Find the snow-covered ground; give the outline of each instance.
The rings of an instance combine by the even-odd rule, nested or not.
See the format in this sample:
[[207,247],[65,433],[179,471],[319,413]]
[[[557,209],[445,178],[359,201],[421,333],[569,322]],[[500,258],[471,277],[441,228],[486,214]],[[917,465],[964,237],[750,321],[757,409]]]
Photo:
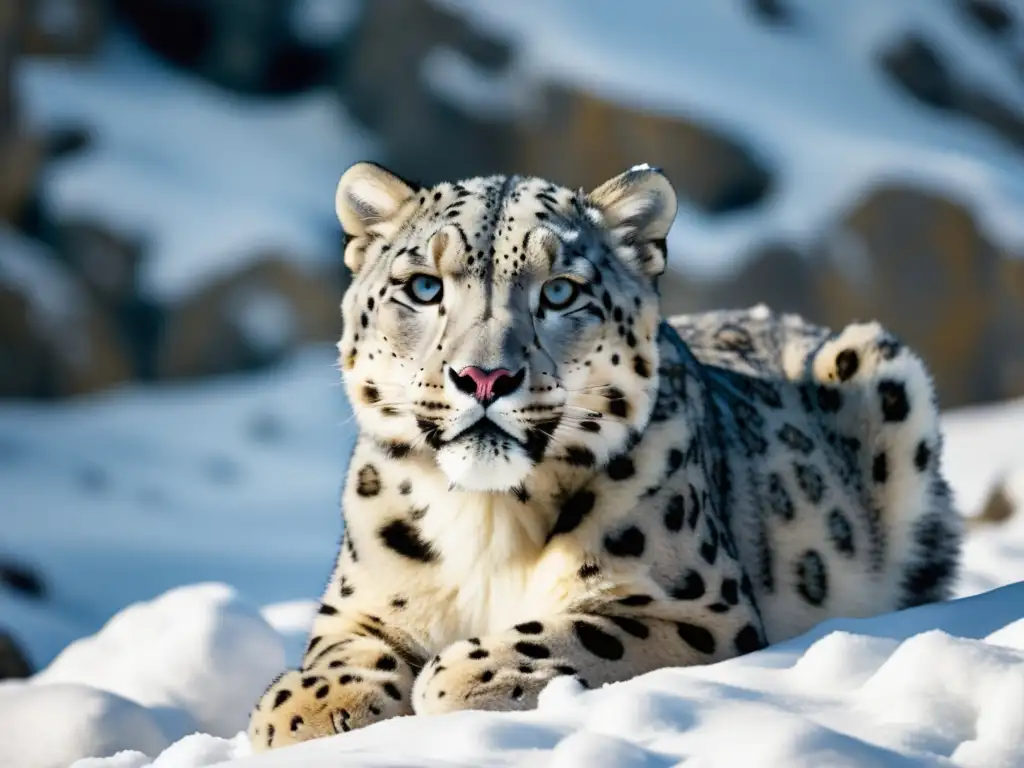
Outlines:
[[[235,759],[240,766],[296,766],[341,761],[346,765],[550,766],[669,766],[684,759],[696,766],[905,765],[1024,766],[1024,514],[1002,527],[976,533],[968,545],[960,601],[867,620],[833,622],[782,646],[709,668],[657,671],[640,679],[586,693],[559,681],[536,712],[506,715],[468,713],[437,719],[405,719],[263,757],[249,757],[243,730],[248,707],[274,672],[297,659],[341,530],[336,504],[352,432],[331,348],[309,348],[279,370],[186,387],[131,388],[65,405],[0,405],[0,509],[5,510],[0,559],[15,556],[40,568],[49,594],[41,601],[0,591],[0,626],[11,629],[43,672],[29,682],[0,684],[0,765],[61,766],[78,756],[132,750],[107,761],[82,761],[78,768],[190,768]],[[1021,497],[1024,462],[1024,401],[951,413],[946,420],[948,471],[966,513],[976,512],[993,480],[1008,474],[1011,491]]]

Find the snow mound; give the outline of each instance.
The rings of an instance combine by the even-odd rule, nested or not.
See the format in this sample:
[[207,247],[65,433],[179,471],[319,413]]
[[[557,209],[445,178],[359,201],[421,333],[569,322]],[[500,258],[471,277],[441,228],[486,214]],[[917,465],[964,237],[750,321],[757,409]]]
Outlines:
[[84,685],[70,684],[37,685],[29,683],[0,683],[0,765],[22,768],[64,768],[83,755],[107,756],[122,750],[134,750],[155,755],[170,747],[174,737],[166,735],[152,713],[142,706],[115,694]]
[[[587,691],[571,679],[557,679],[543,692],[537,710],[519,713],[463,712],[444,716],[397,718],[357,731],[253,757],[241,732],[230,739],[196,734],[157,754],[138,747],[103,760],[82,760],[75,768],[197,768],[216,764],[245,768],[289,768],[308,765],[386,766],[552,766],[556,768],[649,767],[685,764],[709,768],[732,766],[962,766],[966,768],[1020,768],[1024,761],[1024,589],[1024,582],[977,596],[867,619],[832,621],[799,638],[744,657],[704,667],[662,669],[625,682]],[[162,599],[182,617],[224,589],[207,586],[178,591]],[[174,668],[179,649],[164,643],[162,663]],[[238,711],[223,715],[242,715],[251,702],[237,700]],[[51,686],[35,685],[37,695]]]
[[281,637],[267,624],[258,611],[241,600],[234,589],[222,584],[202,584],[174,589],[149,602],[132,605],[115,615],[98,634],[73,642],[44,670],[33,679],[37,684],[76,683],[109,691],[158,712],[167,711],[181,735],[197,728],[217,736],[231,736],[245,727],[247,710],[265,688],[270,679],[284,667],[285,657]]

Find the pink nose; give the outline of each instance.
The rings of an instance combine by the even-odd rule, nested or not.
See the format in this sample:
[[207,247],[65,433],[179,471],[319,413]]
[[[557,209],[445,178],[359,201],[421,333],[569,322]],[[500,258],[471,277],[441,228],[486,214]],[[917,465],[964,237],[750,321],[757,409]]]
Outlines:
[[488,403],[512,392],[522,383],[525,373],[525,369],[516,374],[503,368],[488,371],[475,366],[469,366],[464,368],[456,375],[452,369],[452,377],[454,382],[459,389],[473,396],[482,403]]

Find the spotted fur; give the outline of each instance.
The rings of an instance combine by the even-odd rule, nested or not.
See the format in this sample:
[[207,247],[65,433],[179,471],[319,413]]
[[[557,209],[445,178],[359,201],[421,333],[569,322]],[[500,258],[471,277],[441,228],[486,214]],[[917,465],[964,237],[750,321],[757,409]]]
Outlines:
[[[346,262],[356,275],[343,303],[345,326],[339,349],[345,383],[360,429],[343,498],[345,536],[300,668],[285,673],[271,685],[252,713],[249,735],[258,751],[356,728],[393,716],[467,709],[513,710],[533,707],[547,680],[567,675],[593,687],[662,667],[715,662],[792,637],[831,617],[869,615],[945,598],[955,574],[961,532],[941,472],[941,438],[933,389],[922,361],[877,324],[855,324],[837,333],[761,308],[668,318],[658,315],[657,277],[665,265],[664,240],[676,212],[675,194],[660,171],[639,166],[586,195],[540,179],[497,176],[420,188],[370,164],[358,164],[338,184],[338,215],[347,234]],[[571,296],[564,306],[544,296]]]

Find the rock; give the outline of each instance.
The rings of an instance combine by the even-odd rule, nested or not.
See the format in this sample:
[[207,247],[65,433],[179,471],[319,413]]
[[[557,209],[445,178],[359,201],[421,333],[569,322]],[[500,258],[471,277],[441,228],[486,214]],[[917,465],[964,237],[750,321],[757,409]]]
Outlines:
[[995,36],[1002,36],[1007,34],[1014,28],[1014,18],[1006,6],[999,0],[961,0],[958,4],[966,16],[989,33]]
[[177,305],[165,309],[165,323],[160,335],[157,353],[157,373],[160,378],[184,378],[254,369],[276,362],[299,344],[314,341],[335,341],[340,335],[340,301],[343,290],[342,281],[303,267],[277,254],[269,253],[250,261],[239,270],[208,283]]
[[[746,257],[735,272],[718,279],[696,278],[687,274],[681,267],[668,270],[660,280],[662,312],[666,314],[682,314],[728,307],[739,308],[765,303],[775,311],[798,313],[808,317],[820,316],[821,312],[815,288],[815,278],[812,262],[793,249],[783,244],[767,244]],[[677,263],[685,265],[685,259],[679,258]]]
[[981,89],[976,83],[952,70],[949,61],[933,43],[919,36],[912,35],[898,41],[880,55],[879,62],[883,70],[902,90],[922,103],[935,108],[958,113],[974,121],[984,124],[1008,141],[1024,147],[1024,115],[1001,101],[996,96]]
[[998,310],[1003,289],[998,282],[1004,260],[982,236],[971,214],[959,205],[929,192],[899,187],[883,187],[867,195],[822,242],[814,258],[821,321],[836,328],[855,319],[876,318],[917,349],[933,370],[943,408],[1024,393],[1006,388],[997,364],[1007,345],[1019,344],[1020,327],[1000,329]]
[[13,133],[0,136],[0,167],[3,171],[0,175],[0,222],[19,223],[25,219],[32,206],[36,194],[38,178],[45,159],[45,141],[38,137],[21,133]]
[[565,184],[589,189],[639,162],[656,162],[672,180],[682,198],[707,213],[724,213],[753,206],[763,199],[771,187],[770,174],[739,143],[693,119],[637,111],[581,91],[556,85],[548,85],[535,116],[522,126],[521,160],[515,165],[527,171],[551,177]]
[[760,19],[770,24],[777,25],[784,25],[789,24],[792,20],[792,9],[782,0],[748,0],[747,5],[750,11]]
[[160,55],[225,87],[247,93],[288,93],[324,82],[328,72],[332,46],[341,42],[351,11],[351,3],[332,0],[277,0],[258,2],[247,0],[121,0],[119,7],[142,41]]
[[60,251],[65,262],[100,302],[112,309],[132,300],[138,293],[138,277],[144,251],[144,243],[138,238],[118,232],[103,224],[93,220],[69,219],[58,223],[58,235],[60,243]]
[[24,11],[24,23],[23,52],[28,55],[79,58],[88,57],[96,51],[106,30],[109,19],[109,0],[27,0],[27,6]]
[[8,228],[0,226],[0,397],[20,397],[39,398],[67,396],[97,391],[127,380],[131,374],[131,368],[112,324],[89,293],[64,266],[45,247]]
[[[19,123],[19,115],[13,77],[16,58],[20,50],[23,25],[24,3],[17,0],[0,0],[0,141],[14,132]],[[0,161],[0,168],[7,167]]]
[[33,672],[31,665],[26,656],[19,646],[8,633],[0,631],[0,680],[29,678]]
[[20,594],[24,597],[39,599],[46,597],[47,590],[41,576],[31,567],[18,563],[0,561],[0,585]]
[[1004,524],[1017,513],[1017,505],[1007,489],[1006,479],[1004,477],[992,488],[983,505],[981,512],[966,518],[967,524],[973,528],[978,528]]
[[450,72],[435,72],[435,83],[424,76],[440,52],[442,66],[455,60],[462,73],[478,77],[499,76],[511,62],[511,48],[502,41],[485,35],[460,16],[448,12],[438,4],[416,0],[380,0],[367,4],[350,41],[338,58],[335,83],[340,97],[354,118],[369,127],[386,148],[389,166],[402,174],[427,184],[444,179],[505,171],[516,166],[513,130],[507,115],[489,116],[474,110],[443,90]]
[[929,192],[903,187],[883,187],[868,193],[804,254],[784,244],[760,246],[732,271],[714,280],[686,274],[683,254],[673,254],[674,266],[661,279],[662,310],[667,314],[687,313],[725,307],[748,307],[762,302],[777,311],[798,313],[832,328],[867,319],[878,319],[922,355],[934,375],[942,408],[1024,396],[1024,346],[1021,342],[1024,316],[1024,256],[1000,252],[986,240],[970,212],[956,203]]
[[1011,394],[1024,392],[1024,344],[1021,339],[1024,326],[1024,254],[1000,253],[995,280],[996,286],[993,297],[993,317],[990,347],[987,355],[995,372],[995,392]]

